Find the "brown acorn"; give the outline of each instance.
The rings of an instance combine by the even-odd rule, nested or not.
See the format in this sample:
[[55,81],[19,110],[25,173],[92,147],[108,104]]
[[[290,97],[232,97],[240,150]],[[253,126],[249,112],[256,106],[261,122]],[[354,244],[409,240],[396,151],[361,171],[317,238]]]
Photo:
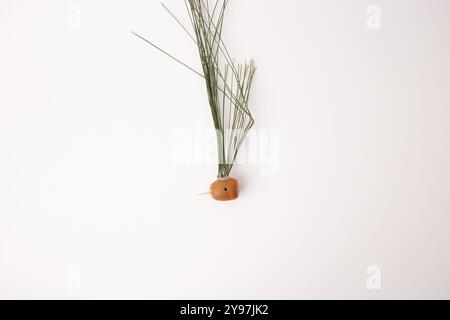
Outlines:
[[237,199],[239,196],[239,183],[237,179],[229,178],[222,178],[216,181],[211,185],[210,189],[210,193],[213,198],[218,201],[229,201]]

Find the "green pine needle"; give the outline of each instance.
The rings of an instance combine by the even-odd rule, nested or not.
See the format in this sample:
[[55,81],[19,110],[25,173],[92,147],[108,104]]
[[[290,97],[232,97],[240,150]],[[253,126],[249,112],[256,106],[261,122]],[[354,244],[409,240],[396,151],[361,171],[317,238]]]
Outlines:
[[236,64],[230,55],[222,39],[222,32],[225,12],[229,0],[215,0],[214,6],[210,5],[210,0],[184,0],[193,29],[193,36],[174,14],[163,4],[165,9],[191,38],[198,48],[203,70],[202,74],[136,33],[132,33],[169,57],[201,77],[205,80],[209,103],[216,131],[218,148],[218,178],[229,177],[235,162],[238,152],[250,130],[254,124],[254,120],[248,107],[250,92],[256,68],[253,60],[244,64]]

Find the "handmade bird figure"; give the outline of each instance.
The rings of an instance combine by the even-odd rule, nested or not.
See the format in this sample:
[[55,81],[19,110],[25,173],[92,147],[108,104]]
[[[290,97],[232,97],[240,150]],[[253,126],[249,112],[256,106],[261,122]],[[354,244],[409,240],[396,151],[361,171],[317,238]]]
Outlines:
[[163,4],[164,9],[168,12],[194,42],[198,48],[202,68],[202,72],[196,70],[141,36],[133,32],[137,36],[163,53],[204,79],[206,84],[207,94],[217,138],[218,162],[218,180],[212,184],[208,193],[216,200],[223,201],[236,200],[239,196],[239,184],[237,180],[230,177],[238,152],[251,128],[254,124],[254,120],[248,106],[250,93],[256,69],[254,61],[238,65],[230,55],[222,39],[224,16],[229,0],[184,0],[190,21],[192,25],[193,33]]

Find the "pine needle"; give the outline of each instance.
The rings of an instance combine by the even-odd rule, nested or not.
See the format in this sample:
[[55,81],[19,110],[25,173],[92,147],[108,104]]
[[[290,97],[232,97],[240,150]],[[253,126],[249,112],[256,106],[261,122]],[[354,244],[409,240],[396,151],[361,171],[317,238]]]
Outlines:
[[[164,9],[169,13],[188,35],[197,46],[202,65],[203,74],[197,71],[172,55],[141,36],[133,32],[133,34],[140,38],[169,57],[201,77],[205,80],[209,103],[217,137],[218,153],[218,178],[229,177],[237,157],[238,152],[254,124],[254,120],[248,107],[250,94],[256,68],[253,59],[249,63],[237,64],[231,57],[223,41],[222,34],[225,13],[229,0],[184,0],[193,31],[193,35],[184,24],[163,4]],[[210,3],[215,1],[214,6]]]

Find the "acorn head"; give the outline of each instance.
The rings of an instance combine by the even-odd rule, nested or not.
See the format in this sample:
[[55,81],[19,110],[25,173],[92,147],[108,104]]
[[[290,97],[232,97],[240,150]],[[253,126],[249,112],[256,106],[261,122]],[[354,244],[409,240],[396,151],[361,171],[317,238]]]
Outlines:
[[211,195],[215,200],[220,201],[229,201],[237,199],[239,196],[239,184],[237,180],[232,178],[222,178],[216,181],[211,185],[210,190]]

